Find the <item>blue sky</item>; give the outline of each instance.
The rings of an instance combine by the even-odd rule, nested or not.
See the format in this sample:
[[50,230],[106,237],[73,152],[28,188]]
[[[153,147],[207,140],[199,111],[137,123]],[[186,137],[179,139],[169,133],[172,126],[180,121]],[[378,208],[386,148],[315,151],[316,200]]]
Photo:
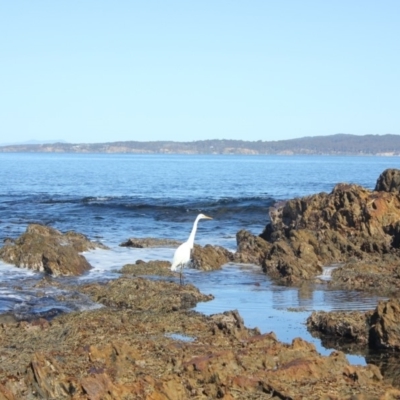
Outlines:
[[212,139],[277,140],[339,133],[362,134],[400,134],[400,1],[339,0],[331,1],[207,0],[165,1],[45,1],[17,0],[0,2],[0,143],[60,139],[73,143],[104,142],[122,140],[163,140],[186,141]]

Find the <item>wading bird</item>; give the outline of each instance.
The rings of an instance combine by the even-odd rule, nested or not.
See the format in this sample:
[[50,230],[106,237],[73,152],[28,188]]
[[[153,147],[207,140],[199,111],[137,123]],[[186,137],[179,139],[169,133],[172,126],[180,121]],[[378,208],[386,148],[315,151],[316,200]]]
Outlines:
[[179,269],[180,275],[180,283],[182,286],[182,272],[183,268],[191,262],[191,252],[193,248],[194,244],[195,235],[197,230],[198,221],[201,219],[212,219],[212,218],[203,214],[199,214],[196,218],[195,222],[194,222],[192,230],[187,241],[181,244],[175,251],[171,267],[171,271],[178,271]]

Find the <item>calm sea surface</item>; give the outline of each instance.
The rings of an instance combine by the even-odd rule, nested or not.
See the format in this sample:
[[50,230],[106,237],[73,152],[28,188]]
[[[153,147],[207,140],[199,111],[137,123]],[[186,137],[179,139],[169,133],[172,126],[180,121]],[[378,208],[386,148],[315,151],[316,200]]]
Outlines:
[[[387,168],[400,168],[400,157],[270,156],[117,155],[33,154],[0,154],[0,240],[8,237],[17,238],[32,222],[46,224],[62,231],[73,230],[80,232],[111,247],[110,251],[98,250],[84,254],[95,268],[78,281],[109,279],[116,277],[115,269],[135,260],[168,259],[172,257],[173,249],[126,249],[118,245],[130,237],[150,237],[186,240],[196,215],[203,212],[213,217],[213,221],[200,221],[196,239],[199,244],[221,245],[231,250],[236,248],[235,234],[242,228],[259,235],[268,221],[268,209],[275,201],[322,192],[330,192],[336,184],[341,182],[354,183],[373,189],[379,175]],[[197,310],[209,314],[237,308],[248,326],[257,326],[264,332],[274,331],[280,340],[289,342],[295,337],[300,336],[314,343],[319,351],[325,354],[330,352],[308,333],[304,324],[312,310],[363,310],[375,308],[378,299],[358,292],[328,291],[323,284],[304,289],[277,287],[255,266],[227,265],[222,271],[212,272],[187,271],[186,279],[197,285],[203,292],[215,294],[215,301],[198,305]],[[72,310],[88,309],[96,305],[74,293],[63,293],[61,302],[58,289],[54,288],[39,296],[34,286],[41,275],[0,263],[0,313],[13,312],[22,317],[33,314],[46,316]],[[363,358],[355,356],[349,357],[353,362],[364,363]]]

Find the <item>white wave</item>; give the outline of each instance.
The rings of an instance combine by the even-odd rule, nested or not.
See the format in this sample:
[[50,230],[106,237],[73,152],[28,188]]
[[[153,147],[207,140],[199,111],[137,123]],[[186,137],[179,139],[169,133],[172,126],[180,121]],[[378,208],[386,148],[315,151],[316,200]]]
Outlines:
[[5,263],[6,262],[0,261],[0,282],[2,282],[26,278],[34,276],[41,276],[38,272],[25,268],[19,268],[14,265]]
[[111,278],[116,277],[115,272],[119,270],[126,264],[133,264],[138,260],[142,260],[146,262],[153,260],[162,260],[171,261],[173,255],[174,249],[168,248],[140,248],[118,247],[114,247],[109,250],[97,249],[87,252],[82,253],[87,260],[93,267],[90,271],[79,279],[82,280],[91,280],[98,277],[107,278]]

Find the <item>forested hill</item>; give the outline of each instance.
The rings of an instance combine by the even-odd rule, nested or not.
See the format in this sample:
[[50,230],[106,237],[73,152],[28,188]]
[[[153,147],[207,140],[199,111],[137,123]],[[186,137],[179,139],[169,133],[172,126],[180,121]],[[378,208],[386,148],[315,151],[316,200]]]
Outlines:
[[149,154],[242,154],[255,155],[259,154],[284,155],[380,155],[400,155],[400,135],[387,134],[383,135],[367,135],[361,136],[345,134],[338,134],[329,136],[305,137],[297,139],[274,141],[211,140],[186,142],[160,141],[147,142],[143,141],[132,141],[101,143],[77,144],[63,143],[25,144],[0,146],[0,152],[16,152],[77,153],[126,153]]

